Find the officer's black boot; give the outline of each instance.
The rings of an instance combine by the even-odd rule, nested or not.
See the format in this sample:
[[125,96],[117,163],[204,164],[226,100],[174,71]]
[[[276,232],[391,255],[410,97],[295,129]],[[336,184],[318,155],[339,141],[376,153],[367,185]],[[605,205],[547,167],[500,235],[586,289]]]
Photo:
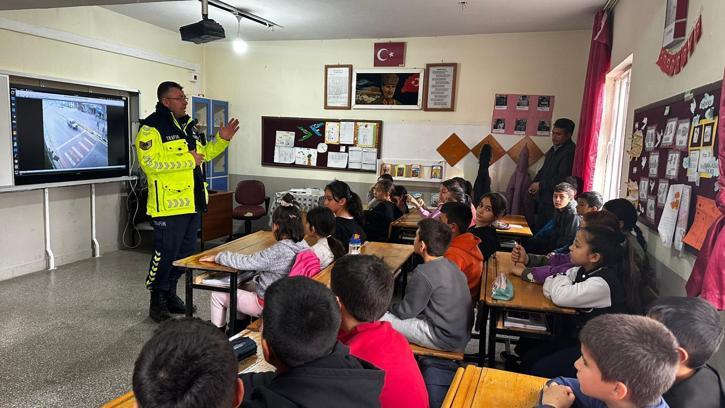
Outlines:
[[169,292],[156,290],[152,290],[149,311],[149,317],[153,320],[158,323],[172,318],[167,307],[167,302],[166,300]]
[[[170,289],[167,295],[166,300],[167,307],[169,312],[175,314],[182,314],[186,313],[186,305],[176,293],[176,283],[172,282]],[[194,313],[198,310],[194,304],[193,309]]]

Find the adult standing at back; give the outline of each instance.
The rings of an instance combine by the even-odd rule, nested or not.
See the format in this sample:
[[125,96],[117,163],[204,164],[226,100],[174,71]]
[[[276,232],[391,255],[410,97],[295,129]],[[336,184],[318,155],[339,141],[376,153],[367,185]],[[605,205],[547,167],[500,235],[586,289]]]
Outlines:
[[195,133],[195,122],[186,112],[188,97],[184,94],[182,86],[175,82],[167,81],[160,84],[157,89],[156,111],[143,120],[135,144],[140,166],[147,178],[148,190],[147,212],[152,218],[151,223],[154,229],[153,252],[145,285],[151,292],[149,315],[154,321],[159,322],[171,318],[170,313],[185,313],[185,304],[176,294],[176,287],[183,270],[172,265],[173,261],[193,254],[201,218],[201,212],[206,211],[207,194],[202,167],[203,162],[211,160],[224,151],[239,128],[238,119],[233,119],[220,129],[213,141],[207,142],[204,135]]
[[537,205],[534,223],[536,231],[543,227],[553,216],[553,190],[558,183],[563,182],[565,177],[572,175],[572,168],[576,145],[571,139],[575,126],[572,120],[565,118],[555,120],[551,135],[553,146],[547,151],[543,165],[536,175],[528,191],[535,198]]

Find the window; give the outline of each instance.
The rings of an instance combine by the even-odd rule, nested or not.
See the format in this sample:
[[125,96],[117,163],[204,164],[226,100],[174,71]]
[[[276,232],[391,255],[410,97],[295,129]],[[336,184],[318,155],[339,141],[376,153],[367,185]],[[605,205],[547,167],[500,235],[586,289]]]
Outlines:
[[631,75],[631,56],[608,74],[605,93],[605,103],[598,147],[598,154],[593,187],[595,191],[601,192],[605,201],[619,197],[622,171],[622,162],[624,154],[629,92]]

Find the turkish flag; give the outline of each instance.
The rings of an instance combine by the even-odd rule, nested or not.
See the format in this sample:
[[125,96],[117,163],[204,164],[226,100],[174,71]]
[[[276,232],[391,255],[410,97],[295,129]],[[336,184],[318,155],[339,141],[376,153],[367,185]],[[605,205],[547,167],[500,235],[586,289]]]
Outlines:
[[374,66],[377,67],[404,66],[405,42],[389,42],[385,43],[374,43]]
[[411,93],[418,92],[419,88],[419,74],[411,74],[406,79],[404,84],[401,89],[401,93]]

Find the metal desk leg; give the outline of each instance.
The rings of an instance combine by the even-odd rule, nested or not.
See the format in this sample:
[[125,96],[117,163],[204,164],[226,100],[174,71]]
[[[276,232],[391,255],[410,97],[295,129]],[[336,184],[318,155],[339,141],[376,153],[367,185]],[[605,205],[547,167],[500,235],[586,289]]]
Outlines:
[[483,367],[486,361],[487,354],[486,343],[487,338],[486,334],[487,326],[487,320],[489,313],[489,309],[484,302],[479,302],[478,309],[478,315],[476,321],[479,326],[479,338],[478,361],[478,366]]
[[498,312],[497,308],[489,308],[488,336],[487,349],[487,366],[492,368],[495,364],[495,357],[496,335],[496,327],[498,316]]
[[186,285],[185,289],[186,291],[186,300],[185,305],[186,309],[185,314],[186,317],[193,317],[193,270],[190,268],[186,268],[185,272],[186,278]]
[[230,280],[230,301],[228,311],[229,328],[230,330],[229,332],[232,336],[238,332],[237,327],[237,307],[237,285],[238,275],[235,273],[231,273]]

